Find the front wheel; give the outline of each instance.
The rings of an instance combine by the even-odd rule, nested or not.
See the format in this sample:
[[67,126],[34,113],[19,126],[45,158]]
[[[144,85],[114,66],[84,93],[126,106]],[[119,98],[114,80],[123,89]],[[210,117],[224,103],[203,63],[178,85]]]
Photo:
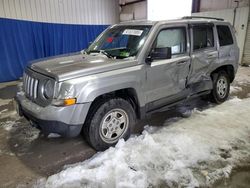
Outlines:
[[211,93],[211,95],[212,101],[219,104],[222,103],[227,100],[228,96],[229,96],[230,88],[230,81],[229,77],[227,73],[223,71],[217,73],[215,73],[212,75],[213,83],[213,89]]
[[134,125],[135,121],[135,114],[131,104],[127,101],[121,98],[113,98],[115,99],[110,99],[97,104],[96,108],[93,108],[84,126],[84,131],[85,137],[92,147],[98,150],[104,150],[111,146],[114,146],[121,138],[125,139],[125,140],[129,138],[130,134],[130,128]]

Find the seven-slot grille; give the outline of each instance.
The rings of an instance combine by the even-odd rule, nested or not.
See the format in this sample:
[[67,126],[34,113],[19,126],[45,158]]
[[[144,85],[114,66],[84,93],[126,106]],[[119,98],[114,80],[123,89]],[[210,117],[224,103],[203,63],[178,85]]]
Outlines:
[[31,99],[36,99],[37,97],[38,90],[38,86],[39,82],[38,79],[34,78],[29,75],[25,73],[24,72],[23,81],[23,85],[24,91],[27,97]]

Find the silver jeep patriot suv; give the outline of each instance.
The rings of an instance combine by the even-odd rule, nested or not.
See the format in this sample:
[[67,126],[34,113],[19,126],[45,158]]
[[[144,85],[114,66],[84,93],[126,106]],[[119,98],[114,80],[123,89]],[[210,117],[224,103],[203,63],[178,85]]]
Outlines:
[[143,118],[148,114],[190,98],[208,94],[211,100],[217,103],[223,103],[228,97],[231,83],[234,79],[238,67],[239,51],[233,29],[229,23],[217,18],[193,17],[187,17],[178,20],[152,22],[150,21],[139,21],[123,23],[110,26],[86,49],[81,52],[43,59],[31,63],[26,69],[23,76],[23,83],[16,96],[18,112],[30,121],[32,125],[40,129],[44,134],[57,133],[63,136],[74,137],[82,133],[91,146],[98,150],[103,150],[116,144],[120,138],[129,139],[130,131],[137,119]]

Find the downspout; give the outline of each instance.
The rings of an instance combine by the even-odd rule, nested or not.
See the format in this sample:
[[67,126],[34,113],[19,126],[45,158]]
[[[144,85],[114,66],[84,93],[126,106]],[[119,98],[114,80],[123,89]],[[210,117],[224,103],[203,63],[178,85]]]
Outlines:
[[192,3],[192,13],[200,12],[200,0],[193,0]]
[[239,1],[237,0],[233,2],[237,3],[237,5],[234,9],[234,13],[233,22],[233,26],[235,29],[235,21],[236,17],[237,9],[239,6]]

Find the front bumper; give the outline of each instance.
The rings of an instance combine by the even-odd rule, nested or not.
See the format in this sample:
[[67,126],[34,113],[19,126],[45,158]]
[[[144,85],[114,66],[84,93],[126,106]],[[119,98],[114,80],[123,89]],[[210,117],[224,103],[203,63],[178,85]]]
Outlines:
[[25,97],[24,92],[19,92],[16,97],[16,101],[19,108],[19,114],[22,115],[32,123],[36,127],[40,129],[43,133],[47,134],[52,133],[56,133],[66,137],[74,137],[80,134],[83,125],[89,109],[91,103],[77,104],[73,105],[64,107],[58,107],[50,105],[45,107],[42,107],[34,103]]

